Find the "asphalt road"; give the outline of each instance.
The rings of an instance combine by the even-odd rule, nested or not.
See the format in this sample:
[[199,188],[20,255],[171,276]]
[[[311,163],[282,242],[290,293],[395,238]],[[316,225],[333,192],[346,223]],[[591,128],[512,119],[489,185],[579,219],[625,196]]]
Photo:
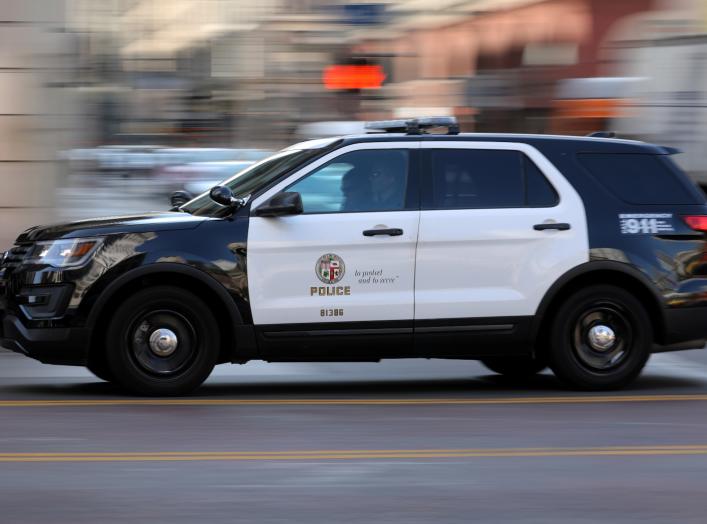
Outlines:
[[564,391],[549,373],[525,383],[511,383],[493,375],[473,361],[390,361],[379,364],[252,364],[221,367],[200,391],[191,398],[166,400],[128,397],[79,368],[49,367],[9,353],[0,352],[0,523],[261,523],[420,523],[467,522],[580,523],[609,522],[704,523],[707,519],[707,350],[654,356],[644,374],[630,389],[609,394],[588,394]]

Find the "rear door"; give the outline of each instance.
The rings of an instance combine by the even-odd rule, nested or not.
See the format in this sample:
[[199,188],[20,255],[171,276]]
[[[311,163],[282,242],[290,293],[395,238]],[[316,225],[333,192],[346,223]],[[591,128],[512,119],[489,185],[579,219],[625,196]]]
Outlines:
[[541,300],[552,284],[566,271],[588,260],[588,234],[583,203],[578,194],[553,165],[536,149],[526,144],[482,142],[423,142],[422,207],[416,263],[415,315],[416,333],[489,329],[500,326],[511,329],[524,318],[534,315]]

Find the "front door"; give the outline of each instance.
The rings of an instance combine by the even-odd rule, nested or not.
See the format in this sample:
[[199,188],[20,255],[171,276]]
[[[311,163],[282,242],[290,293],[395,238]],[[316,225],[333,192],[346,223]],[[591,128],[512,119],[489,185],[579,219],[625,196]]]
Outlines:
[[335,151],[290,177],[255,200],[252,206],[253,210],[270,197],[282,191],[299,192],[303,201],[304,213],[300,215],[268,218],[251,215],[248,238],[248,284],[254,324],[265,331],[283,329],[293,333],[324,335],[322,330],[330,333],[411,334],[414,311],[414,277],[415,253],[420,212],[415,165],[418,142],[357,144]]

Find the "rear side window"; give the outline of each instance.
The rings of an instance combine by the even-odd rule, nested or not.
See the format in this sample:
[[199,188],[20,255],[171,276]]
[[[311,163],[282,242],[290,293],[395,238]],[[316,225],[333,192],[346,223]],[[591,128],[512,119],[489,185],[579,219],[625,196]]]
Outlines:
[[458,149],[435,149],[429,151],[428,168],[424,207],[428,209],[518,208],[525,207],[552,207],[558,202],[557,193],[534,163],[520,151],[502,150]]
[[698,190],[670,159],[662,155],[638,154],[582,153],[577,155],[580,163],[591,175],[610,191],[622,200],[631,204],[659,205],[670,204],[702,204],[705,200]]

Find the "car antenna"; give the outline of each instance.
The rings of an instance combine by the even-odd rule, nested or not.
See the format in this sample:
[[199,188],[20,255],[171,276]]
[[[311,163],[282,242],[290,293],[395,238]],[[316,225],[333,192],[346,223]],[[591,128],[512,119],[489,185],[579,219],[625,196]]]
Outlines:
[[596,138],[614,138],[617,136],[616,132],[612,131],[597,131],[591,133],[585,136]]

